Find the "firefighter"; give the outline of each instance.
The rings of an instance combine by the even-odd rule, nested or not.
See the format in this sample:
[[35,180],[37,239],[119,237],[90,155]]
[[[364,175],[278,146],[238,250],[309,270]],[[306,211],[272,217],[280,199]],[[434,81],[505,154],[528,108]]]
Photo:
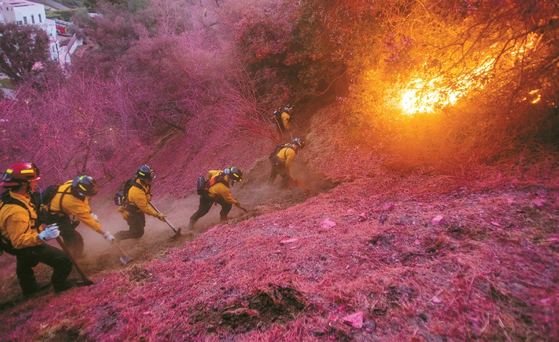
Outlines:
[[122,216],[127,222],[130,230],[117,232],[114,237],[118,240],[136,238],[141,238],[144,234],[145,222],[145,214],[156,217],[161,221],[165,221],[166,216],[156,211],[149,205],[152,197],[151,190],[152,181],[156,178],[155,171],[146,165],[142,165],[136,172],[135,177],[135,181],[126,194],[127,202],[124,206],[119,208],[119,212],[121,212]]
[[82,175],[74,178],[61,185],[49,204],[48,211],[47,224],[56,223],[60,230],[60,234],[71,253],[75,258],[79,258],[83,257],[84,241],[80,233],[75,230],[81,222],[94,231],[102,235],[108,242],[112,242],[115,238],[109,232],[104,230],[99,223],[95,214],[92,214],[87,197],[95,196],[98,192],[98,188],[96,180],[92,176]]
[[221,205],[220,217],[220,222],[225,222],[228,218],[228,214],[232,208],[232,205],[244,210],[239,202],[232,197],[230,186],[235,183],[242,181],[242,171],[236,167],[232,167],[223,171],[221,170],[210,170],[207,176],[208,180],[206,184],[207,190],[200,196],[199,209],[190,218],[189,230],[193,228],[197,221],[208,213],[214,203],[217,203]]
[[277,117],[278,130],[280,134],[282,141],[290,141],[293,139],[292,134],[291,118],[293,114],[293,106],[288,103],[283,110],[279,109],[276,113],[282,113]]
[[16,272],[23,295],[28,296],[40,290],[34,274],[33,267],[43,263],[53,268],[53,273],[51,277],[51,282],[56,292],[65,291],[75,285],[66,279],[71,272],[73,265],[71,259],[62,251],[44,242],[58,237],[60,233],[58,228],[55,224],[47,226],[42,232],[38,223],[36,207],[30,199],[40,177],[38,168],[33,163],[18,163],[11,166],[3,175],[0,185],[8,190],[3,193],[0,202],[0,230],[2,242],[2,249],[11,254],[16,256]]
[[296,180],[291,173],[291,166],[296,155],[305,145],[307,143],[299,138],[294,138],[291,144],[278,145],[273,153],[269,156],[271,163],[271,173],[268,182],[271,186],[278,174],[282,177],[281,188],[285,189],[288,188],[290,179]]

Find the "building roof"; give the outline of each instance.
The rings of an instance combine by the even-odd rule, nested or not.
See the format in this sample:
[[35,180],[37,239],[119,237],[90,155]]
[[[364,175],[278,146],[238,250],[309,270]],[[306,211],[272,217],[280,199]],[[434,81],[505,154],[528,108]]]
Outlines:
[[3,5],[15,7],[24,7],[31,6],[42,5],[31,1],[23,0],[3,0],[5,1],[1,1],[0,4]]

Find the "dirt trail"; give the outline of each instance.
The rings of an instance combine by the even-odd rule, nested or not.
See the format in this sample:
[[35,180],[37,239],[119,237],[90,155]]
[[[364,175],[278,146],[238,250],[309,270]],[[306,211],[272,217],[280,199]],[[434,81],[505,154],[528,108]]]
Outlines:
[[[207,215],[199,220],[194,230],[188,231],[189,217],[198,209],[199,195],[190,195],[180,199],[154,197],[154,203],[177,228],[182,228],[182,236],[173,240],[174,233],[167,224],[148,216],[145,235],[141,238],[121,241],[120,245],[134,259],[124,267],[120,262],[120,255],[117,248],[109,244],[98,234],[81,224],[77,229],[84,238],[85,242],[84,258],[78,262],[84,271],[90,278],[102,279],[105,274],[160,258],[168,254],[168,249],[180,247],[219,224],[219,206],[213,207]],[[303,163],[295,163],[295,174],[313,186],[311,193],[308,189],[294,187],[290,190],[279,190],[280,176],[272,186],[267,185],[269,161],[265,157],[256,162],[255,167],[245,173],[245,181],[232,186],[233,197],[240,201],[250,212],[246,213],[234,207],[229,215],[229,224],[233,224],[272,212],[283,210],[305,201],[309,196],[329,190],[335,185],[327,181],[313,182],[307,178],[319,178],[305,175]],[[0,259],[4,281],[0,290],[0,298],[3,298],[0,308],[18,304],[22,299],[15,271],[15,257],[5,254]],[[118,231],[128,229],[126,223],[116,211],[116,207],[109,198],[101,199],[94,198],[90,201],[93,212],[97,214],[103,228],[114,234]],[[49,267],[41,264],[35,270],[39,283],[48,284],[51,272]],[[70,277],[78,279],[79,275],[75,269]],[[60,248],[54,241],[51,245]],[[156,189],[159,184],[153,183]]]

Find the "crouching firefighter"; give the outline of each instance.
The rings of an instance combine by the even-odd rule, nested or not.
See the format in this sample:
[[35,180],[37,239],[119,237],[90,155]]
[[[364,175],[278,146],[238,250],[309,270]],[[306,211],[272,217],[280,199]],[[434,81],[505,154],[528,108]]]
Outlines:
[[46,223],[51,224],[56,223],[60,230],[60,235],[64,241],[71,253],[75,258],[83,258],[84,242],[82,235],[76,229],[80,222],[103,236],[107,241],[111,242],[114,238],[111,234],[103,229],[99,223],[96,215],[92,214],[87,197],[95,196],[98,192],[98,186],[96,181],[92,176],[82,175],[70,180],[58,187],[58,190],[47,205]]
[[281,188],[285,189],[288,188],[290,179],[296,180],[291,173],[291,167],[294,159],[298,152],[303,149],[306,143],[299,138],[295,138],[291,144],[285,144],[277,145],[274,151],[269,156],[271,164],[271,173],[268,182],[271,186],[278,174],[282,177]]
[[135,180],[131,181],[131,185],[126,191],[124,203],[118,210],[126,221],[129,227],[129,231],[120,231],[115,234],[115,239],[120,240],[143,237],[146,220],[145,214],[158,218],[161,221],[165,221],[166,216],[156,211],[149,205],[152,197],[151,190],[151,186],[152,182],[156,177],[154,170],[147,165],[143,165],[136,171]]
[[74,265],[71,260],[63,251],[44,243],[48,240],[59,237],[59,231],[57,225],[50,225],[41,231],[36,208],[31,199],[34,190],[40,177],[38,168],[33,163],[18,163],[11,166],[3,175],[0,185],[8,190],[2,194],[0,201],[0,236],[2,250],[16,257],[16,273],[24,296],[30,295],[40,290],[34,274],[33,267],[43,263],[53,268],[51,279],[55,292],[61,292],[74,286],[67,279]]
[[234,205],[241,209],[245,210],[238,201],[233,198],[231,193],[230,186],[236,182],[242,181],[242,171],[234,166],[223,171],[221,170],[210,170],[207,176],[208,180],[204,182],[204,189],[199,189],[200,199],[198,211],[193,214],[190,218],[189,229],[193,228],[197,221],[208,213],[214,203],[221,204],[220,221],[223,222],[227,221],[229,213]]

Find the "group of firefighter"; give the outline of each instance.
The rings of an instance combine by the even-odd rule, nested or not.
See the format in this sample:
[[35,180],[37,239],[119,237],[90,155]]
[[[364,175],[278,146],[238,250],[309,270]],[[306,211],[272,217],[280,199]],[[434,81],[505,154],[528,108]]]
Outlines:
[[[68,279],[76,259],[83,258],[84,239],[76,229],[80,222],[103,236],[104,239],[111,243],[126,239],[143,237],[146,222],[145,215],[149,215],[166,222],[166,216],[155,209],[151,202],[151,185],[156,176],[154,170],[147,165],[143,165],[137,169],[133,180],[126,193],[126,200],[118,210],[129,226],[128,230],[118,232],[114,235],[102,228],[96,215],[91,213],[88,198],[97,194],[99,189],[94,178],[86,175],[78,176],[59,186],[51,186],[41,193],[37,188],[37,183],[41,178],[39,168],[33,163],[16,163],[3,173],[0,184],[4,189],[0,201],[0,238],[2,250],[16,257],[16,274],[24,296],[30,296],[51,285],[41,286],[37,283],[33,269],[41,262],[53,268],[51,283],[56,294],[76,286],[76,281]],[[224,170],[210,170],[207,175],[206,189],[201,193],[198,210],[190,217],[189,229],[192,229],[198,220],[209,212],[213,204],[221,204],[220,221],[225,222],[233,205],[245,210],[238,201],[231,196],[230,184],[242,181],[243,173],[238,167],[231,167]],[[292,112],[292,106],[288,104],[284,109],[277,123],[279,135],[291,142],[278,145],[269,157],[271,162],[271,172],[268,182],[272,185],[278,174],[282,177],[281,188],[287,188],[290,180],[294,179],[290,170],[296,154],[305,146],[305,142],[299,138],[293,138],[290,124]],[[46,243],[55,238],[67,253]],[[43,198],[49,196],[48,203],[44,203]]]

